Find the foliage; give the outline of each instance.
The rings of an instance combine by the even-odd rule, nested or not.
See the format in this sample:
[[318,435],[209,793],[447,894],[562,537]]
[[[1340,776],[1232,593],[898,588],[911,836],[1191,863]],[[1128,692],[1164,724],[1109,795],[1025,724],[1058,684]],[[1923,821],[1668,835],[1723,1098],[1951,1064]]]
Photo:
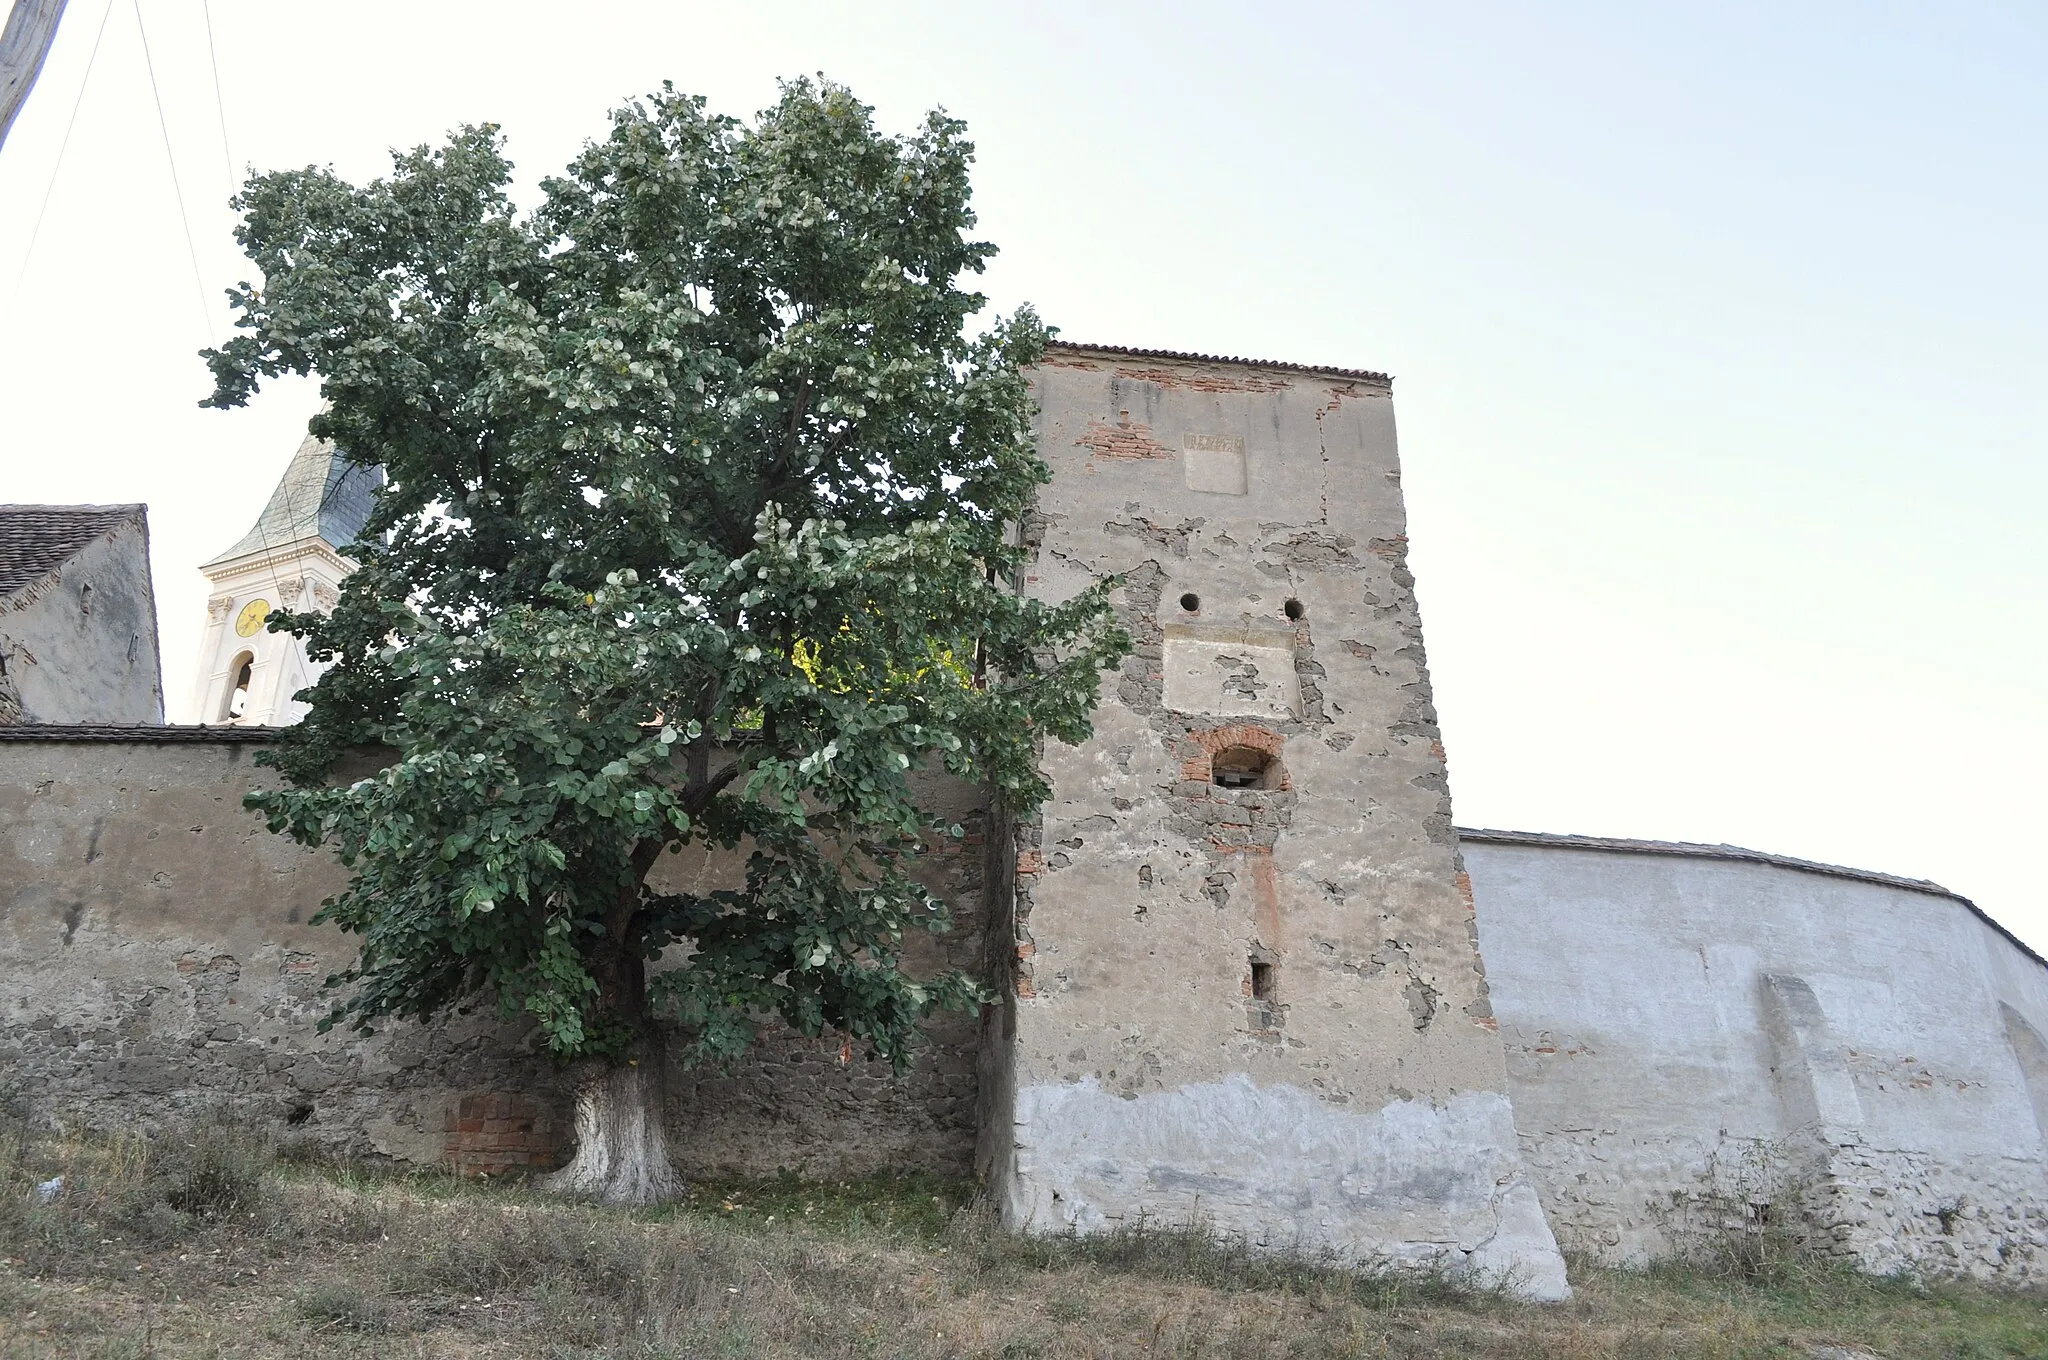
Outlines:
[[[551,1053],[622,1059],[654,1021],[683,1025],[697,1056],[732,1057],[770,1014],[807,1033],[840,1029],[901,1065],[916,1022],[936,1007],[974,1005],[978,986],[954,972],[914,981],[898,965],[906,929],[945,930],[948,910],[910,872],[933,838],[963,833],[918,807],[913,774],[935,764],[1019,807],[1043,798],[1037,742],[1084,736],[1100,672],[1128,648],[1099,586],[1055,607],[1016,594],[1012,528],[1047,475],[1034,450],[1026,378],[1046,334],[1029,310],[968,335],[983,298],[959,286],[993,251],[973,239],[964,125],[935,112],[913,136],[885,137],[846,89],[797,81],[749,127],[668,88],[622,109],[523,215],[508,196],[511,167],[490,125],[395,157],[392,176],[358,188],[317,167],[256,176],[238,198],[240,240],[264,278],[235,292],[243,333],[208,355],[218,407],[235,407],[280,373],[318,373],[327,405],[312,429],[388,477],[334,614],[274,616],[332,666],[305,695],[313,710],[275,757],[290,787],[250,797],[276,831],[335,847],[354,876],[322,916],[363,938],[340,1017],[427,1016],[481,993],[536,1024]],[[744,884],[695,893],[653,887],[658,857],[694,841],[745,853]],[[350,750],[382,746],[395,758],[352,783],[331,775]]]

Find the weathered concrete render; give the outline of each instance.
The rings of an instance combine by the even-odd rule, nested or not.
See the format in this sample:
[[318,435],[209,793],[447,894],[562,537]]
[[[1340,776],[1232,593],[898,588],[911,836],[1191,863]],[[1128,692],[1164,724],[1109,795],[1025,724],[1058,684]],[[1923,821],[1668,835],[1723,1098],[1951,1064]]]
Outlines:
[[1106,689],[1089,743],[1044,751],[1054,793],[1039,824],[1018,827],[1009,996],[984,1059],[984,1166],[1012,1226],[1037,1230],[1194,1218],[1261,1243],[1473,1271],[1542,1298],[1566,1293],[1561,1259],[1520,1165],[1468,899],[1462,895],[1445,773],[1409,572],[1389,384],[1380,377],[1060,346],[1036,372],[1041,450],[1054,472],[1026,538],[1038,553],[1024,588],[1056,601],[1109,574],[1123,578],[1117,601],[1138,649]]
[[150,570],[146,506],[136,505],[90,506],[0,506],[0,723],[161,723],[164,714],[156,614]]
[[1827,1249],[1878,1273],[1911,1270],[2033,1282],[2048,1272],[2048,1043],[2048,967],[1968,904],[1937,886],[1714,847],[1473,831],[1462,833],[1525,1160],[1563,1243],[1625,1263],[1648,1260],[1716,1211],[1799,1222]]
[[[484,1011],[429,1026],[395,1021],[373,1039],[314,1028],[333,1000],[321,982],[353,956],[353,940],[307,921],[344,879],[332,859],[270,834],[240,800],[275,777],[252,762],[262,731],[174,728],[145,733],[11,728],[0,742],[0,1099],[22,1117],[87,1130],[150,1128],[224,1109],[340,1154],[488,1170],[554,1162],[569,1134],[569,1094],[556,1067],[534,1051],[527,1034]],[[733,1072],[675,1069],[668,1080],[670,1147],[684,1173],[853,1175],[912,1166],[958,1174],[969,1170],[974,1144],[975,1021],[951,1015],[935,1027],[905,1079],[833,1042],[771,1032]],[[951,936],[910,941],[913,968],[978,957],[981,847],[944,845],[922,862],[927,881],[956,904],[962,926]],[[979,802],[954,782],[932,780],[929,799],[978,830]],[[705,881],[733,870],[700,857],[670,861],[672,881]]]

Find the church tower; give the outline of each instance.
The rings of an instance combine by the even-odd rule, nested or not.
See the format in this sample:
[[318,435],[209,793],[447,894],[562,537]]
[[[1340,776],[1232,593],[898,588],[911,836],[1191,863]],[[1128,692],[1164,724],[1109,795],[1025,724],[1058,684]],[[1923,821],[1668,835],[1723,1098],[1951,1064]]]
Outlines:
[[344,553],[367,522],[383,472],[353,464],[333,446],[309,435],[298,449],[256,523],[236,544],[201,568],[212,584],[189,720],[208,725],[286,725],[297,721],[308,709],[292,696],[315,681],[323,668],[310,661],[299,638],[267,631],[265,621],[274,608],[333,610],[341,581],[356,565]]

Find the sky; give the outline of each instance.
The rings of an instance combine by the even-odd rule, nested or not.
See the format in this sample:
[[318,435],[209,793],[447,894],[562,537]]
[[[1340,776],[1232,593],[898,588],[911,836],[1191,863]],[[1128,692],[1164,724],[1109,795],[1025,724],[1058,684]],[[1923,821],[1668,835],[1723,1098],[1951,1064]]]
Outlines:
[[1071,340],[1369,368],[1394,374],[1414,568],[1461,825],[1727,843],[1943,882],[2048,953],[2048,901],[2034,864],[2048,818],[2045,435],[2048,414],[2048,9],[2025,4],[1121,4],[473,3],[73,0],[41,80],[0,155],[0,501],[148,502],[170,717],[187,712],[206,587],[197,569],[253,523],[318,400],[309,382],[277,384],[243,412],[204,411],[200,347],[229,333],[223,288],[246,277],[226,201],[242,169],[324,164],[359,182],[464,122],[500,123],[528,187],[604,128],[607,109],[666,80],[742,117],[773,101],[777,78],[820,72],[849,85],[896,131],[940,105],[971,126],[982,234],[1002,247],[984,285],[999,312],[1029,300]]

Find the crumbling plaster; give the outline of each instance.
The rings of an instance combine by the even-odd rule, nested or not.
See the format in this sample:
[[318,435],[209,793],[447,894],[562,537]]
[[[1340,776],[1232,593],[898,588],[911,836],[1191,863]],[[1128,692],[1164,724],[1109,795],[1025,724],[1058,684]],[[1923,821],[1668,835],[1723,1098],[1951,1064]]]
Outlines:
[[80,547],[40,580],[0,599],[0,723],[160,723],[164,716],[156,613],[149,563],[149,541],[144,510],[137,505],[131,518]]
[[[1406,546],[1390,393],[1384,381],[1060,348],[1036,372],[1041,448],[1054,473],[1024,534],[1037,553],[1024,589],[1057,601],[1108,575],[1137,650],[1104,691],[1091,740],[1076,748],[1048,741],[1043,763],[1055,791],[1038,822],[1019,827],[1006,1071],[997,1074],[1009,1125],[988,1130],[982,1157],[1012,1225],[1045,1230],[1196,1217],[1259,1242],[1297,1242],[1346,1255],[1470,1268],[1544,1297],[1564,1292],[1562,1265],[1514,1149],[1501,1056],[1464,896]],[[1211,782],[1211,757],[1236,747],[1276,754],[1282,773],[1266,787],[1222,788]],[[1224,681],[1207,686],[1170,678],[1207,666]],[[1243,478],[1218,475],[1215,459],[1242,458]]]
[[[171,729],[114,740],[23,739],[20,728],[0,748],[0,1095],[18,1116],[73,1128],[140,1129],[225,1110],[335,1152],[418,1164],[448,1160],[478,1168],[551,1160],[568,1132],[563,1074],[534,1048],[522,1027],[499,1023],[487,1007],[431,1025],[394,1020],[372,1039],[314,1027],[334,999],[320,984],[353,956],[353,941],[309,918],[344,879],[332,858],[268,833],[240,799],[275,778],[252,761],[260,731]],[[670,1147],[686,1174],[857,1174],[911,1166],[959,1174],[969,1169],[974,1145],[976,1022],[951,1014],[934,1023],[905,1079],[841,1044],[770,1028],[748,1059],[731,1070],[674,1068],[669,1081]],[[954,904],[960,920],[952,935],[911,937],[905,953],[913,970],[979,961],[981,845],[946,841],[920,862],[920,877]],[[920,776],[923,799],[980,834],[980,798],[954,781]],[[729,881],[738,866],[697,853],[671,858],[661,871],[670,885]]]

